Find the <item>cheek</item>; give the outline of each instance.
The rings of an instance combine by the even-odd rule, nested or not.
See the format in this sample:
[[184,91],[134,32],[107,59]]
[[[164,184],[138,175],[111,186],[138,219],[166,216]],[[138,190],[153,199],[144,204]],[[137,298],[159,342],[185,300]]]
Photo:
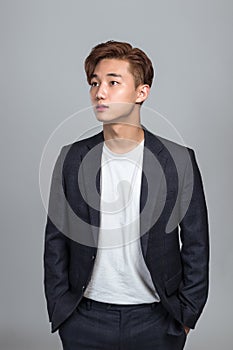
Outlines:
[[96,94],[92,91],[93,92],[89,92],[91,93],[89,94],[91,102],[94,102],[95,100],[95,98]]
[[122,102],[126,101],[125,102],[129,101],[127,102],[133,102],[135,100],[135,96],[136,96],[134,92],[129,92],[128,88],[126,91],[125,89],[123,90],[118,91],[116,95],[115,96],[119,101],[119,102],[123,101]]

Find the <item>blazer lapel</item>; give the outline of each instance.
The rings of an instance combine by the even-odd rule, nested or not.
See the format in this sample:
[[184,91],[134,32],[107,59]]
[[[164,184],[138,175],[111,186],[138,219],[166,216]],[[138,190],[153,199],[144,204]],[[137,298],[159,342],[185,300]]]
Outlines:
[[[82,176],[84,184],[85,192],[85,200],[89,213],[89,222],[92,233],[93,243],[96,248],[98,244],[98,240],[100,221],[100,187],[101,165],[101,158],[104,139],[103,135],[103,131],[102,131],[88,140],[86,146],[88,149],[84,158],[82,161]],[[93,183],[93,177],[94,176],[95,180]]]
[[151,133],[143,126],[145,139],[144,144],[144,152],[143,159],[142,176],[140,200],[140,238],[143,257],[146,258],[147,249],[148,247],[149,233],[151,228],[155,223],[161,213],[165,199],[163,195],[166,191],[166,182],[164,170],[166,165],[167,157],[163,155],[162,151],[164,147],[163,143],[153,134]]

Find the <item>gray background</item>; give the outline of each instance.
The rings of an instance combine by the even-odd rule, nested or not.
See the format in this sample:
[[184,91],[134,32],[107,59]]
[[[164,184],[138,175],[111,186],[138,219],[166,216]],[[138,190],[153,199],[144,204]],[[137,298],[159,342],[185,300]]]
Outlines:
[[[182,135],[187,145],[194,148],[202,173],[209,209],[211,240],[211,280],[209,301],[196,329],[188,337],[186,350],[203,349],[231,349],[233,341],[231,321],[232,311],[232,268],[233,264],[232,243],[232,151],[233,147],[232,126],[232,92],[233,88],[232,59],[233,2],[200,0],[190,1],[134,1],[60,1],[56,0],[38,1],[1,0],[0,11],[1,61],[0,69],[1,85],[1,197],[0,292],[0,350],[23,350],[62,349],[57,334],[51,335],[45,306],[43,291],[42,259],[45,212],[41,199],[38,181],[40,160],[43,148],[53,130],[70,115],[89,106],[88,86],[85,79],[83,61],[91,48],[98,43],[110,39],[129,41],[134,45],[143,48],[151,58],[156,68],[156,78],[147,106],[157,110],[172,122]],[[80,117],[80,129],[77,134],[96,121]],[[156,121],[150,120],[151,129],[156,133]]]

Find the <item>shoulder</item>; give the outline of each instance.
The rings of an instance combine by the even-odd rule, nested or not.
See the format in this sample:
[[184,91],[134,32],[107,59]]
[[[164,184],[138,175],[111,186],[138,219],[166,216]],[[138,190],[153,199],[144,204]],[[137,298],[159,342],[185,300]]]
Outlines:
[[86,153],[87,151],[96,145],[102,142],[103,142],[103,131],[89,137],[85,138],[63,146],[61,150],[61,153],[64,153],[72,155],[75,154],[75,155],[80,154]]
[[63,146],[62,149],[66,150],[70,150],[75,151],[75,150],[80,151],[87,147],[91,147],[90,148],[99,143],[103,141],[103,131],[100,132],[89,137],[78,140],[74,142]]
[[81,163],[82,160],[89,151],[91,149],[97,145],[102,143],[103,133],[102,131],[97,134],[91,136],[74,142],[66,145],[62,146],[60,153],[58,157],[61,162],[63,166],[63,170],[64,168],[68,168],[73,165],[72,164],[77,166],[77,165]]
[[161,153],[165,156],[170,157],[170,156],[175,157],[179,159],[187,159],[187,157],[191,157],[194,152],[193,149],[188,146],[187,145],[172,141],[172,140],[162,137],[159,135],[155,134],[150,131],[146,129],[145,128],[146,137],[148,140],[147,145],[148,143],[148,146],[154,149],[159,153]]
[[184,153],[188,152],[193,151],[190,147],[184,144],[179,143],[163,137],[155,135],[167,150],[183,154]]

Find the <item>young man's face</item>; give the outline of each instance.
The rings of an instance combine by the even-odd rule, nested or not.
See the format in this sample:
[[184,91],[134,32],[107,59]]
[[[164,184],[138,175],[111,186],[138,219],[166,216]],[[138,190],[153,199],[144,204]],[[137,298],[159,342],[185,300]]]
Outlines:
[[142,88],[145,85],[141,85],[135,88],[135,81],[133,76],[129,69],[129,64],[127,61],[116,59],[104,59],[99,62],[95,68],[91,82],[90,94],[92,103],[97,119],[104,122],[118,121],[122,121],[132,120],[132,116],[137,113],[134,113],[139,106],[135,103],[139,103],[145,100],[145,96],[143,96]]

